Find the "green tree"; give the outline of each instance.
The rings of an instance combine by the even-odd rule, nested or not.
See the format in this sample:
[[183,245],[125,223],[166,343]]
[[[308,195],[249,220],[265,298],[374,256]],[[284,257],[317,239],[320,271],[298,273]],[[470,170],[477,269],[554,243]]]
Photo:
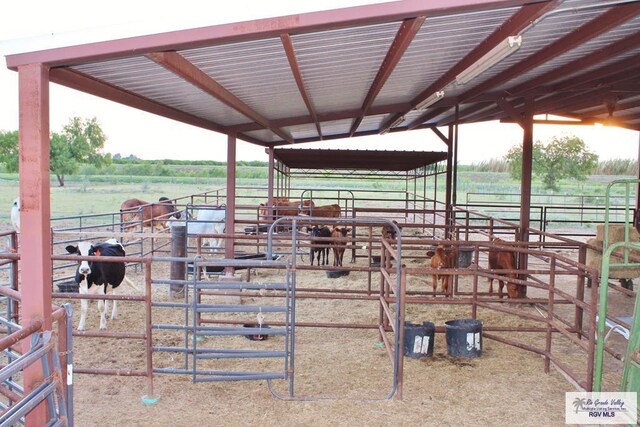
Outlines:
[[[50,171],[56,175],[60,186],[64,186],[64,176],[77,172],[81,164],[91,164],[98,168],[111,163],[110,154],[101,154],[106,138],[96,118],[84,119],[74,116],[63,129],[62,133],[52,132],[50,138]],[[17,131],[7,132],[0,132],[0,162],[5,164],[8,172],[18,172],[19,162],[19,144]]]
[[88,119],[84,119],[77,117],[73,117],[63,129],[62,134],[53,133],[51,138],[50,161],[50,169],[57,177],[60,186],[64,186],[64,177],[74,173],[78,170],[81,164],[92,164],[98,168],[111,163],[111,158],[109,154],[102,154],[101,151],[104,147],[106,138],[96,118]]
[[[545,188],[555,191],[559,191],[559,181],[568,178],[584,181],[588,175],[595,171],[598,165],[598,156],[586,149],[586,145],[583,140],[575,136],[564,136],[562,137],[553,137],[546,145],[537,140],[533,145],[533,155],[532,174],[542,179]],[[505,156],[505,160],[509,163],[511,176],[515,179],[520,179],[522,172],[522,145],[511,148]]]
[[0,162],[4,163],[8,172],[17,172],[19,160],[18,151],[18,145],[19,141],[18,136],[18,131],[0,131]]

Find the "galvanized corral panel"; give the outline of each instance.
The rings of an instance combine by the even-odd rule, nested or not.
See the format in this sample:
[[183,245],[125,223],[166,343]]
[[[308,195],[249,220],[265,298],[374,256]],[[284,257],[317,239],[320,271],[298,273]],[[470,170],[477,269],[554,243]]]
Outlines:
[[181,51],[180,54],[260,114],[270,120],[286,117],[306,115],[308,111],[297,86],[280,38],[272,38],[261,40],[213,46],[204,48]]
[[143,97],[207,120],[223,125],[230,125],[247,122],[249,119],[219,101],[146,57],[140,57],[121,59],[76,66],[70,68],[84,74],[136,94]]
[[[484,72],[466,85],[459,85],[455,83],[455,80],[444,89],[448,96],[457,96],[485,81],[504,71],[517,63],[525,61],[530,56],[543,49],[575,30],[603,12],[603,9],[588,9],[574,12],[569,12],[554,14],[544,17],[535,25],[522,32],[523,43],[519,50]],[[502,83],[505,85],[512,85],[511,81]],[[573,2],[564,2],[568,4]]]
[[439,78],[472,50],[481,41],[491,34],[495,29],[516,12],[519,8],[509,8],[496,11],[485,11],[437,17],[427,18],[375,101],[374,105],[383,105],[409,101]]
[[401,23],[398,22],[341,29],[291,36],[300,66],[303,78],[316,108],[319,113],[349,109],[360,108],[396,34]]
[[[509,86],[514,86],[557,68],[562,66],[572,61],[583,57],[588,54],[599,50],[615,42],[632,35],[640,29],[640,16],[627,22],[569,51],[522,75],[517,78],[510,81],[508,85],[502,85],[497,89],[503,89]],[[592,69],[599,68],[606,64],[616,62],[631,55],[630,53],[626,53],[607,61],[594,64],[583,63],[582,66],[575,69],[576,74],[585,72]],[[570,76],[572,74],[567,74],[560,79],[563,79]]]

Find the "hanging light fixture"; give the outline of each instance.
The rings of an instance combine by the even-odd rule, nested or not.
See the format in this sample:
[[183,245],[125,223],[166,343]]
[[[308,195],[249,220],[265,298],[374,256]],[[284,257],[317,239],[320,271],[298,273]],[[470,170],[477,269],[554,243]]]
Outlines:
[[456,83],[460,85],[466,84],[479,75],[519,49],[522,43],[522,35],[516,36],[509,36],[472,65],[456,76]]

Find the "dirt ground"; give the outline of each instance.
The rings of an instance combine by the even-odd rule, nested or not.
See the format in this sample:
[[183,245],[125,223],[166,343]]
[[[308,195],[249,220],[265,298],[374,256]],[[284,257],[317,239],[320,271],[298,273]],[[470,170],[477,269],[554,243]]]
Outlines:
[[[403,399],[386,399],[393,391],[391,362],[374,329],[313,328],[300,327],[296,330],[294,387],[296,400],[290,401],[274,397],[266,381],[193,382],[191,375],[155,374],[154,394],[160,401],[147,407],[141,399],[148,392],[145,378],[76,374],[74,378],[75,416],[77,426],[126,426],[263,425],[321,426],[352,425],[380,426],[387,425],[504,425],[517,426],[564,425],[565,393],[576,389],[554,368],[544,374],[544,360],[536,354],[484,338],[482,358],[457,359],[448,356],[444,333],[436,333],[434,357],[420,359],[404,358]],[[144,369],[144,349],[141,341],[98,338],[75,338],[75,367]],[[347,323],[376,324],[380,305],[375,301],[299,299],[296,308],[297,320],[301,322],[317,321]],[[367,289],[367,273],[354,273],[338,279],[328,279],[324,272],[297,270],[297,287],[322,287],[340,289]],[[412,305],[407,306],[407,320],[414,322],[430,321],[441,327],[448,320],[470,317],[470,308],[451,305]],[[118,319],[109,322],[109,331],[142,331],[145,311],[139,303],[120,303]],[[283,337],[273,336],[266,341],[250,341],[240,337],[206,339],[202,346],[254,349],[284,349]],[[235,365],[218,359],[208,363],[207,369],[236,369],[240,366],[253,370],[285,370],[281,362],[244,360]],[[585,370],[584,359],[566,339],[554,338],[554,349],[563,355],[562,360],[580,372]],[[529,321],[502,313],[480,309],[477,316],[486,325],[530,325]],[[154,308],[153,324],[182,324],[185,315],[183,310]],[[186,362],[181,354],[157,353],[153,356],[155,366],[179,368]],[[180,345],[185,338],[182,332],[154,331],[154,345]],[[260,270],[252,279],[263,284],[283,279],[284,270]],[[544,334],[518,334],[521,341],[543,346]],[[98,315],[94,302],[90,308],[87,325],[89,330],[98,330]],[[287,396],[290,384],[283,380],[273,380],[273,393]],[[431,278],[410,278],[409,289],[431,287]],[[154,286],[154,300],[170,301],[165,286]],[[154,265],[153,279],[168,276],[168,265]],[[266,298],[244,296],[242,304],[263,304]],[[238,317],[229,314],[228,318],[255,321],[255,313]],[[130,271],[129,277],[142,284],[142,274]],[[79,320],[79,304],[75,302],[74,324]],[[605,384],[615,389],[615,380],[607,376]],[[278,318],[274,314],[266,313],[266,324]],[[378,286],[379,275],[374,275],[373,288]],[[620,367],[612,362],[613,370]]]

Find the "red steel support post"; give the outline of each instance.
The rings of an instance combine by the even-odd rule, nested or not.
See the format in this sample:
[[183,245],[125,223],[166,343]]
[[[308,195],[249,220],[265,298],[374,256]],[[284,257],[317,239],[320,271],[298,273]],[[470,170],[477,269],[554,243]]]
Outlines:
[[[41,64],[19,66],[19,150],[21,221],[20,253],[22,265],[21,291],[23,296],[22,317],[22,324],[26,325],[35,320],[43,321],[43,330],[51,330],[52,285],[51,270],[52,266],[50,240],[51,236],[50,227],[49,140],[49,94],[48,67]],[[24,369],[24,379],[25,393],[30,392],[42,382],[43,374],[40,364],[33,364]],[[26,427],[46,425],[47,416],[45,400],[26,417]],[[29,340],[24,340],[24,345],[29,346]]]
[[267,148],[268,158],[268,198],[267,205],[269,206],[268,211],[268,217],[271,221],[273,218],[273,209],[274,183],[275,164],[274,153],[274,148]]
[[[532,167],[533,159],[533,116],[532,109],[533,105],[531,101],[527,100],[523,122],[523,142],[522,165],[520,213],[520,232],[518,237],[520,242],[529,242],[529,232],[531,200]],[[524,252],[519,252],[519,270],[526,270],[528,263],[528,255]],[[522,298],[526,296],[526,287],[520,285],[521,293],[517,297]]]
[[225,228],[226,226],[225,258],[228,259],[234,259],[235,247],[234,243],[235,215],[236,193],[236,133],[228,133],[227,150],[227,182],[226,219]]

